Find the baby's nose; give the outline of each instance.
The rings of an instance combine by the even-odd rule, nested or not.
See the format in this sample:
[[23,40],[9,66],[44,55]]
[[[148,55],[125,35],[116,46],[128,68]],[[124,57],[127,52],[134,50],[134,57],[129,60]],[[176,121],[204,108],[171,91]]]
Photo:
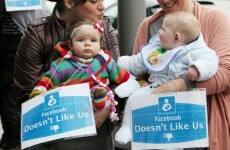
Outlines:
[[90,46],[90,42],[87,41],[86,40],[84,45],[86,46]]

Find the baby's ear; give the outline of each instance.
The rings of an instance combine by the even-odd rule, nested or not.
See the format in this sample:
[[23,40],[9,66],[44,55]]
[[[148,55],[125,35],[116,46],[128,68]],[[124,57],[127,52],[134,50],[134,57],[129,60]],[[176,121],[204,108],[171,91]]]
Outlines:
[[73,48],[71,40],[69,40],[68,43],[70,50],[73,50]]
[[181,37],[179,33],[178,33],[175,34],[175,39],[173,40],[178,41],[182,38]]

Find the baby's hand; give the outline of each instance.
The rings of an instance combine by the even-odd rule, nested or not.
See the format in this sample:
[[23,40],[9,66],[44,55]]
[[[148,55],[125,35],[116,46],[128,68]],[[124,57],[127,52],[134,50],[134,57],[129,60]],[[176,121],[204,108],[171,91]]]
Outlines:
[[141,88],[149,85],[149,83],[147,81],[143,80],[139,80],[138,83],[139,83]]
[[199,72],[195,66],[191,66],[188,70],[187,75],[187,79],[193,81],[197,81],[199,78]]
[[29,99],[33,99],[32,98],[43,93],[42,91],[36,89],[32,91],[29,96]]
[[118,86],[117,87],[115,90],[115,92],[119,98],[124,98],[129,96],[135,91],[140,88],[140,86],[138,82],[134,79],[132,79],[130,78],[129,80],[123,83]]

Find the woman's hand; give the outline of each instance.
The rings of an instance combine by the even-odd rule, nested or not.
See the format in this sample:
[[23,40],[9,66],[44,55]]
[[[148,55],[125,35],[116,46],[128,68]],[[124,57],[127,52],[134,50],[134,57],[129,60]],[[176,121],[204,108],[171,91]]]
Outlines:
[[187,91],[187,87],[185,82],[183,78],[179,78],[177,79],[168,81],[168,82],[160,86],[155,89],[155,93],[154,91],[153,94],[158,93],[172,92],[183,91]]
[[110,113],[110,107],[106,107],[104,110],[96,112],[94,112],[94,116],[95,120],[96,128],[99,128],[109,115]]

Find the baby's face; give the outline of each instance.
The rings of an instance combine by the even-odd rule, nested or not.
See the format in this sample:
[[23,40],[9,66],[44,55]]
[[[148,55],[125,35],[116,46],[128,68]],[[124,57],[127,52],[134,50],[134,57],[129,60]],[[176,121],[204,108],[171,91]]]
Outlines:
[[83,25],[81,26],[80,26],[79,30],[75,31],[75,32],[72,39],[70,44],[70,48],[74,51],[74,54],[82,58],[87,59],[95,57],[98,53],[100,49],[100,34],[98,30],[93,27],[93,25]]
[[174,42],[175,38],[174,33],[170,27],[170,26],[167,21],[164,20],[162,26],[162,27],[159,31],[159,35],[160,33],[159,37],[161,41],[161,48],[163,48],[169,50],[174,48],[175,46]]

